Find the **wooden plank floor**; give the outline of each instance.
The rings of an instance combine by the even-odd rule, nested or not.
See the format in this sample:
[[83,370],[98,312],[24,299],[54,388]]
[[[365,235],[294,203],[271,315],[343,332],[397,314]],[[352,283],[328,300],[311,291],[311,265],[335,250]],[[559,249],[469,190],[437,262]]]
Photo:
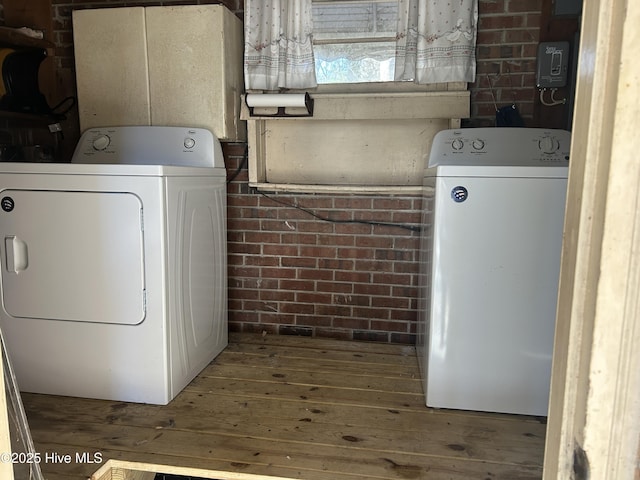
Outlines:
[[414,347],[283,336],[232,334],[228,348],[167,406],[157,406],[22,393],[23,400],[37,451],[44,457],[46,453],[71,454],[71,463],[41,463],[47,480],[65,480],[89,477],[100,465],[76,461],[76,454],[100,454],[103,460],[110,458],[151,463],[271,475],[310,480],[412,479],[447,480],[531,480],[541,478],[545,430],[544,420],[532,417],[428,409],[424,404]]

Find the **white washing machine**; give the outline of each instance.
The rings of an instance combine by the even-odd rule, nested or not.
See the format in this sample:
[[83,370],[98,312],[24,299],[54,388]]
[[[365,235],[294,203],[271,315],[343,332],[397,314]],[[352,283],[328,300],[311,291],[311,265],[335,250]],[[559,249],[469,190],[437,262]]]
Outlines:
[[226,173],[220,144],[208,130],[176,127],[118,127],[89,129],[82,136],[70,164],[0,163],[0,256],[2,305],[0,323],[21,391],[157,404],[168,404],[227,344],[226,199]]
[[424,181],[418,340],[417,345],[427,406],[433,407],[547,416],[566,193],[570,139],[567,131],[518,128],[480,128],[442,131],[435,136]]

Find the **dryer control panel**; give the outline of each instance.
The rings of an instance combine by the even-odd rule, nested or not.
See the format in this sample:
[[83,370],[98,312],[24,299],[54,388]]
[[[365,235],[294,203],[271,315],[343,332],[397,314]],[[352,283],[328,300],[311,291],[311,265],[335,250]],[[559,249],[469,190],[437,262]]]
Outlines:
[[118,127],[91,128],[83,133],[73,155],[72,163],[89,164],[124,164],[147,165],[169,165],[191,167],[225,168],[220,143],[209,130],[198,128],[147,126],[125,126]]

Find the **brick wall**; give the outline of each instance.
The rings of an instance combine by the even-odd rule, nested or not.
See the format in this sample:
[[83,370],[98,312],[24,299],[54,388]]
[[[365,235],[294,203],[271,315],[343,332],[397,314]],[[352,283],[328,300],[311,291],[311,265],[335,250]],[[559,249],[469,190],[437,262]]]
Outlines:
[[[416,284],[419,234],[409,227],[419,224],[421,199],[417,196],[402,196],[299,194],[260,194],[247,187],[247,172],[243,169],[238,177],[229,184],[228,196],[230,325],[233,330],[322,336],[338,338],[408,343],[415,341]],[[226,145],[227,169],[234,172],[242,163],[243,150],[240,145]],[[309,213],[288,205],[297,205],[325,218],[337,220],[341,223],[320,220]],[[409,228],[376,224],[377,222],[398,224]],[[349,223],[354,220],[369,222],[373,224]]]
[[[228,204],[229,272],[229,299],[230,325],[233,330],[273,332],[410,343],[415,340],[418,234],[401,228],[325,222],[295,208],[283,205],[248,188],[245,167],[229,186]],[[478,79],[471,87],[472,94],[470,126],[493,125],[495,111],[487,83],[487,73],[494,84],[496,100],[500,106],[515,101],[531,127],[534,89],[535,56],[541,0],[479,0]],[[389,223],[418,224],[420,219],[420,200],[418,196],[354,195],[280,195],[277,200],[306,207],[328,217],[372,220]],[[53,0],[52,14],[54,19],[59,73],[63,89],[73,92],[73,50],[71,28],[71,10],[78,8],[132,5],[128,0]],[[230,175],[243,165],[244,145],[227,143],[224,149]],[[242,17],[243,0],[230,0],[223,3]],[[136,5],[147,5],[222,2],[162,2],[149,0],[132,2]]]
[[[477,73],[476,82],[470,86],[471,92],[471,113],[470,126],[495,126],[495,110],[494,97],[498,107],[515,104],[527,126],[536,126],[534,119],[534,105],[538,94],[535,85],[535,80],[537,45],[540,40],[540,27],[542,0],[479,0],[479,28],[477,40]],[[493,85],[493,97],[490,85]]]

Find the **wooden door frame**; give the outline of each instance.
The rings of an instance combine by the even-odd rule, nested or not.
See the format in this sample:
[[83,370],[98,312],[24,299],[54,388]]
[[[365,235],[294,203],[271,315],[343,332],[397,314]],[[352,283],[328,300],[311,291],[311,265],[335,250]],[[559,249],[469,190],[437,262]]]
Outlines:
[[640,149],[638,110],[640,103],[640,65],[635,54],[640,36],[635,30],[640,18],[640,3],[630,0],[590,0],[584,7],[568,191],[550,405],[544,472],[544,480],[575,479],[621,480],[633,478],[636,471],[640,433],[640,325],[640,164],[637,153]]

